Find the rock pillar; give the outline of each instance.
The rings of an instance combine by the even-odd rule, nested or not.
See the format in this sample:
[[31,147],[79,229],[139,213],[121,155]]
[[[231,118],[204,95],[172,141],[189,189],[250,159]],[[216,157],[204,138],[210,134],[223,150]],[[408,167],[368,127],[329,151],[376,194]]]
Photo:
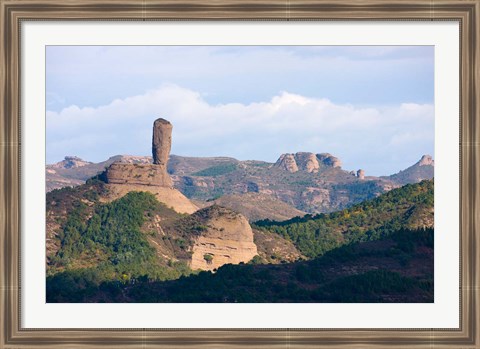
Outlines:
[[155,121],[153,127],[152,150],[153,159],[153,163],[157,165],[163,165],[166,169],[171,148],[171,136],[173,127],[171,123],[164,119],[160,118]]

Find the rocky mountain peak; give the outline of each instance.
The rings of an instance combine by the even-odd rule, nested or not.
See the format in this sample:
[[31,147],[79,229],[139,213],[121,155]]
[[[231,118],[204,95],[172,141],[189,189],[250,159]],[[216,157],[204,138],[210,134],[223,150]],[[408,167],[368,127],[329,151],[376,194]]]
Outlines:
[[420,160],[413,165],[409,167],[404,170],[402,170],[397,173],[387,177],[395,183],[400,185],[404,185],[410,183],[416,183],[421,181],[421,180],[434,178],[434,161],[430,155],[423,155]]
[[423,155],[419,161],[416,163],[420,166],[434,166],[434,161],[430,155]]
[[324,153],[316,154],[308,152],[298,152],[294,154],[285,153],[287,154],[282,154],[274,165],[274,167],[280,168],[286,170],[291,173],[296,172],[300,170],[310,173],[314,173],[318,172],[321,166],[325,167],[336,168],[341,168],[341,161],[334,156],[328,153]]
[[91,162],[85,161],[82,159],[76,156],[65,156],[64,160],[61,161],[55,164],[51,165],[50,166],[54,168],[59,168],[68,169],[81,167],[86,165],[91,164]]

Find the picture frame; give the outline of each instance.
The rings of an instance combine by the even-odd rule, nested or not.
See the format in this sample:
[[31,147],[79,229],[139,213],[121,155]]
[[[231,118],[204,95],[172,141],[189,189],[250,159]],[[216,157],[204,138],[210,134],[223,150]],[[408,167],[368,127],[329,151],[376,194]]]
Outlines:
[[[479,246],[479,182],[480,110],[479,61],[480,53],[478,41],[480,13],[480,0],[439,1],[421,0],[394,1],[312,0],[290,2],[267,0],[260,2],[254,0],[230,1],[219,0],[182,2],[176,1],[145,1],[119,0],[99,2],[94,0],[53,1],[45,0],[0,0],[1,27],[0,32],[1,75],[0,99],[2,107],[0,113],[0,184],[0,252],[0,348],[72,347],[85,348],[208,348],[212,347],[231,348],[251,347],[258,348],[323,348],[340,347],[345,348],[362,347],[377,348],[400,347],[423,348],[478,348],[479,286],[478,250]],[[23,21],[108,21],[112,20],[147,21],[197,21],[201,20],[224,21],[336,21],[457,21],[460,25],[460,173],[460,305],[460,327],[456,329],[425,328],[421,329],[364,329],[360,328],[334,329],[269,328],[241,329],[226,328],[206,329],[110,329],[22,328],[20,316],[22,308],[21,293],[22,286],[21,273],[21,157],[22,153],[21,130],[21,25]]]

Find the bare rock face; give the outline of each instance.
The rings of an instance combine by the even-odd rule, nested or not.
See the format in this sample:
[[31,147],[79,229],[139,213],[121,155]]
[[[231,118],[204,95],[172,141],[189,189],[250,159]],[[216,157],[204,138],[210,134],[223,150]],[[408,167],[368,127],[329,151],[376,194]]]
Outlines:
[[151,164],[136,164],[115,162],[108,167],[106,175],[108,184],[130,184],[152,186],[174,187],[171,178],[163,167]]
[[172,140],[171,136],[173,127],[171,123],[166,120],[162,118],[158,118],[160,119],[155,120],[153,127],[152,148],[153,160],[153,164],[163,166],[166,168],[171,148],[171,144]]
[[319,153],[321,154],[316,154],[317,159],[326,166],[328,167],[337,168],[341,168],[341,161],[336,157],[328,153]]
[[237,264],[250,261],[257,253],[257,247],[254,242],[254,236],[251,228],[246,218],[242,215],[220,206],[215,205],[198,211],[193,214],[201,217],[204,224],[205,230],[195,240],[192,249],[192,256],[190,267],[193,269],[211,270],[216,269],[225,264]]
[[434,161],[430,155],[423,155],[422,157],[417,164],[420,166],[434,166]]
[[363,169],[359,169],[357,172],[357,176],[360,180],[364,180],[365,178],[365,171]]
[[309,173],[315,173],[319,171],[320,166],[316,157],[315,154],[306,152],[298,152],[295,154],[295,158],[298,168]]
[[299,170],[308,172],[309,173],[316,173],[320,170],[321,166],[333,168],[341,168],[341,161],[334,156],[328,153],[315,154],[307,152],[298,152],[295,154],[282,154],[274,165],[274,167],[280,168],[286,170],[291,173],[297,172]]
[[274,167],[280,168],[286,170],[291,173],[297,172],[299,170],[294,156],[293,154],[282,154],[275,164],[274,163]]

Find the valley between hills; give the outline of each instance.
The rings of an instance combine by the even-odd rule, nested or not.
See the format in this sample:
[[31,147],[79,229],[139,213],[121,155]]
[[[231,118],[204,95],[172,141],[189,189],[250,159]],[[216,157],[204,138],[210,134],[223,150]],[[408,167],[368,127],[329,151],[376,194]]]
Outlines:
[[199,158],[170,155],[172,123],[158,118],[153,125],[152,157],[117,155],[99,163],[92,163],[70,155],[58,163],[46,166],[47,190],[47,233],[46,238],[47,302],[433,302],[434,192],[434,162],[431,156],[424,154],[416,164],[396,174],[380,177],[370,176],[361,169],[350,171],[342,169],[341,160],[328,153],[310,153],[280,154],[276,164],[254,160],[244,161],[223,157]]

